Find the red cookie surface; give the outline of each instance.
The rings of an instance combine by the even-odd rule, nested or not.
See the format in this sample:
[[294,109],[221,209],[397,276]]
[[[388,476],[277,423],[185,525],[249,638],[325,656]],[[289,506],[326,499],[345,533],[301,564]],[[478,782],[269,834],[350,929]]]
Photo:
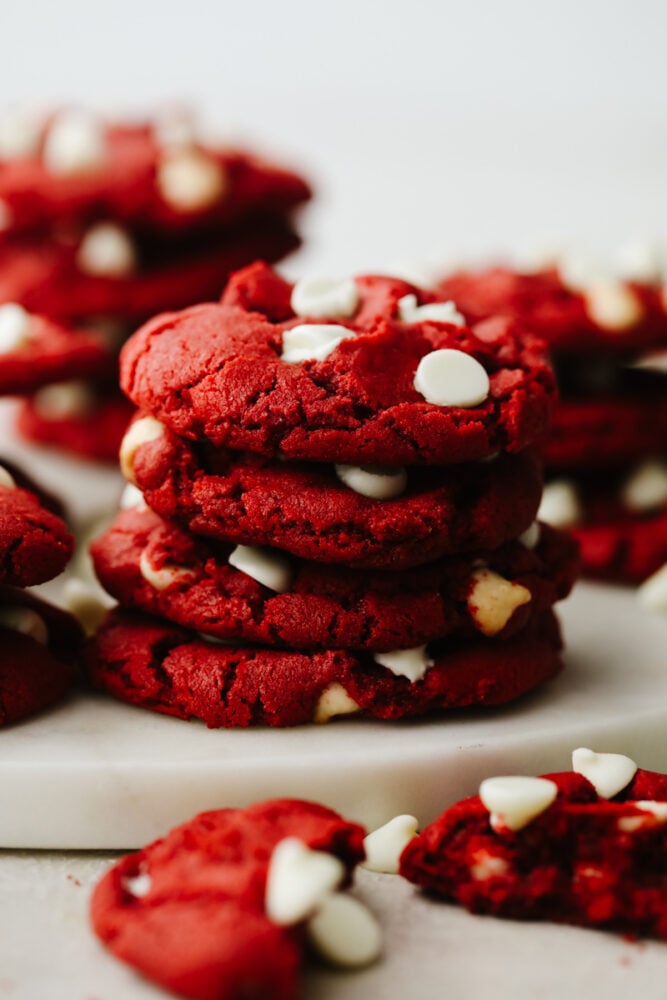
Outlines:
[[[542,526],[539,545],[533,552],[519,542],[509,543],[492,553],[479,552],[402,572],[352,570],[293,559],[289,563],[275,550],[261,550],[287,574],[285,591],[277,593],[227,562],[234,546],[203,542],[147,510],[127,510],[120,513],[109,530],[90,547],[99,581],[124,607],[138,609],[215,637],[303,649],[365,649],[390,651],[418,646],[454,632],[472,634],[476,631],[506,637],[520,630],[533,613],[545,610],[570,590],[577,568],[576,544],[561,532]],[[492,595],[484,596],[484,583],[475,590],[477,580],[488,580]],[[503,580],[479,571],[480,561]],[[507,589],[506,580],[518,585]]]
[[24,402],[18,413],[17,427],[21,435],[29,441],[51,445],[85,458],[106,462],[117,462],[120,443],[134,411],[132,407],[120,393],[111,389],[100,390],[82,383],[73,383],[76,387],[71,412],[54,411],[45,401],[44,393],[51,393],[55,386],[46,387],[37,394]]
[[667,843],[667,823],[639,805],[637,800],[667,802],[667,777],[639,770],[630,785],[612,801],[601,798],[584,776],[572,773],[544,776],[558,785],[558,796],[549,807],[521,829],[492,828],[489,812],[477,796],[453,805],[409,843],[401,857],[400,874],[427,891],[460,903],[473,912],[522,919],[544,919],[667,939],[667,877],[664,860]]
[[580,546],[583,573],[588,576],[615,582],[638,584],[649,577],[667,562],[667,507],[663,505],[659,510],[645,513],[631,513],[621,508],[619,504],[609,503],[605,516],[598,508],[598,522],[590,520],[569,530]]
[[560,669],[560,632],[553,612],[535,616],[520,632],[505,641],[479,637],[449,638],[428,646],[426,655],[434,662],[421,679],[411,681],[374,661],[372,655],[335,651],[309,653],[216,644],[175,625],[138,613],[113,609],[86,649],[86,664],[93,686],[131,704],[185,719],[200,718],[210,727],[291,726],[351,713],[390,720],[469,706],[495,706],[511,701],[555,675]]
[[269,919],[265,905],[267,875],[273,850],[285,838],[297,838],[312,850],[333,854],[343,863],[348,879],[355,865],[364,858],[364,829],[322,806],[297,800],[277,799],[241,809],[226,809],[202,813],[142,850],[121,859],[98,883],[90,903],[93,929],[113,954],[168,990],[193,1000],[233,1000],[244,997],[260,1000],[291,1000],[298,994],[298,975],[304,949],[303,921],[292,926],[280,926]]
[[66,327],[42,316],[32,315],[27,318],[25,342],[10,350],[0,350],[0,395],[22,395],[33,392],[47,384],[73,378],[92,378],[105,374],[116,366],[110,352],[96,332]]
[[76,677],[76,665],[83,634],[78,624],[72,616],[21,590],[0,584],[0,641],[2,652],[0,659],[0,726],[12,723],[40,711],[60,699],[72,686]]
[[[441,321],[402,322],[395,317],[399,298],[416,291],[404,282],[383,278],[357,279],[360,304],[353,318],[342,323],[350,332],[325,359],[289,363],[281,359],[284,333],[308,321],[285,311],[292,287],[262,265],[255,265],[233,276],[219,304],[199,306],[150,321],[131,338],[121,354],[121,386],[134,402],[163,421],[179,435],[268,456],[357,464],[436,464],[472,461],[502,450],[518,451],[540,438],[546,429],[555,390],[553,376],[539,339],[514,329],[510,322],[489,320],[474,331]],[[422,358],[442,349],[470,356],[488,373],[488,396],[475,406],[439,405],[428,401],[413,383]],[[419,291],[419,301],[433,301],[431,294]],[[315,326],[328,322],[318,316]]]
[[[307,184],[298,176],[239,150],[204,147],[196,143],[164,150],[153,125],[112,124],[88,119],[82,127],[76,122],[77,137],[58,141],[69,162],[81,140],[82,130],[88,147],[90,132],[94,130],[95,160],[55,170],[46,151],[53,148],[53,122],[58,123],[58,117],[47,123],[33,153],[0,161],[0,197],[8,217],[6,231],[10,234],[86,220],[108,218],[165,232],[176,232],[196,226],[229,225],[252,214],[284,214],[311,195]],[[206,196],[191,198],[191,159],[198,160],[196,172],[200,178],[204,165]],[[171,162],[171,182],[166,188],[160,181],[162,167]],[[188,174],[188,196],[183,200],[184,172]],[[175,200],[164,193],[175,188],[177,196]],[[70,116],[64,111],[59,121]]]
[[167,519],[175,519],[194,533],[248,545],[272,545],[306,559],[364,567],[403,568],[428,562],[450,553],[493,548],[518,535],[530,525],[540,502],[541,474],[536,458],[528,452],[457,467],[430,469],[408,468],[408,486],[404,495],[382,501],[363,496],[342,483],[331,465],[268,461],[260,456],[212,449],[185,441],[165,429],[160,436],[138,446],[129,469],[151,508]]
[[58,575],[65,567],[73,551],[74,540],[62,520],[43,506],[40,500],[30,492],[15,486],[0,485],[0,582],[20,586],[30,586],[44,582]]
[[504,315],[524,324],[534,333],[542,336],[553,350],[579,354],[590,351],[610,355],[633,354],[649,348],[667,345],[667,312],[659,287],[648,284],[623,283],[624,292],[634,297],[637,304],[636,320],[618,328],[606,327],[597,322],[584,293],[567,288],[556,269],[548,269],[533,273],[519,273],[505,267],[493,267],[479,271],[460,271],[445,278],[435,286],[440,297],[452,300],[471,324],[490,316]]

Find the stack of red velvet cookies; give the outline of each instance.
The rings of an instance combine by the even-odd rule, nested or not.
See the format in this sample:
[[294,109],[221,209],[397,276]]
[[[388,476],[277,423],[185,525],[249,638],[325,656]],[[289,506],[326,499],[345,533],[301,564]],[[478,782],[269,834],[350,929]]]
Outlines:
[[401,280],[371,276],[337,282],[310,280],[291,285],[260,263],[234,275],[220,301],[154,319],[130,339],[121,356],[122,387],[140,410],[120,449],[123,471],[140,491],[91,550],[100,581],[119,601],[88,648],[92,682],[121,699],[173,715],[202,718],[209,726],[289,725],[354,713],[390,719],[456,707],[508,703],[560,669],[560,634],[551,606],[571,587],[576,565],[575,546],[563,533],[533,522],[541,494],[541,468],[530,448],[546,431],[554,392],[553,377],[541,341],[493,318],[470,329],[453,306]]
[[62,697],[74,682],[76,657],[83,636],[77,622],[68,614],[52,606],[23,589],[52,579],[63,570],[72,552],[74,541],[60,517],[50,509],[51,498],[35,494],[35,486],[17,469],[0,466],[0,641],[2,652],[0,659],[0,725],[8,724],[40,710]]
[[139,323],[161,311],[216,297],[228,273],[259,257],[276,261],[299,244],[291,222],[294,207],[310,196],[303,179],[240,151],[201,144],[190,118],[174,111],[146,125],[108,123],[84,111],[66,110],[49,117],[6,112],[0,120],[0,393],[30,395],[19,417],[20,430],[30,438],[60,445],[87,456],[113,460],[131,411],[117,389],[117,352],[124,339]]
[[501,267],[475,272],[458,272],[437,285],[440,294],[454,297],[471,322],[492,315],[507,315],[545,338],[551,349],[561,394],[544,452],[548,480],[539,517],[555,525],[569,528],[581,544],[583,566],[588,575],[637,584],[667,562],[667,377],[642,356],[667,346],[667,298],[653,256],[637,247],[623,269],[624,277],[585,280],[565,265],[531,273],[520,273]]

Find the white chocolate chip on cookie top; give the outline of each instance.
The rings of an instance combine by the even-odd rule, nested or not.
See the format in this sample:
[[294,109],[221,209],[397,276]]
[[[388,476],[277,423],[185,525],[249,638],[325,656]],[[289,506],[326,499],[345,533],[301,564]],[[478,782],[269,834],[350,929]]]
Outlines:
[[343,340],[354,337],[354,331],[342,326],[334,324],[301,324],[285,331],[282,340],[282,360],[288,363],[297,363],[309,360],[321,361],[327,358]]
[[465,352],[453,349],[439,349],[425,355],[418,364],[414,380],[414,386],[427,402],[439,406],[447,406],[467,408],[478,406],[487,399],[490,388],[489,377],[481,363]]
[[297,282],[294,286],[291,297],[291,307],[295,315],[316,318],[351,318],[359,306],[359,294],[355,281],[351,279],[336,280],[325,278],[307,278]]

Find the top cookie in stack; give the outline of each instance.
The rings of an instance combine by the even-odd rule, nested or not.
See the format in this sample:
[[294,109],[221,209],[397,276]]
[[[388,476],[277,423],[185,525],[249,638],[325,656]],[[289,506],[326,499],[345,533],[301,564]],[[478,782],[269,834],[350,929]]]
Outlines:
[[453,274],[436,286],[442,295],[454,297],[473,322],[490,315],[506,315],[544,337],[551,350],[562,395],[544,451],[548,481],[541,515],[551,523],[571,529],[581,544],[584,568],[589,574],[611,580],[638,583],[667,561],[667,398],[664,375],[645,363],[636,364],[646,353],[667,348],[667,299],[658,264],[650,249],[636,246],[626,253],[616,276],[591,276],[567,263],[532,273],[521,273],[502,267]]
[[6,112],[0,118],[0,305],[0,381],[1,386],[20,368],[21,379],[12,391],[37,393],[21,414],[20,427],[28,436],[57,443],[93,457],[113,457],[117,452],[120,428],[130,419],[127,404],[117,396],[116,350],[135,325],[164,310],[178,308],[216,296],[229,273],[259,256],[276,261],[299,244],[292,223],[293,209],[309,197],[307,184],[298,176],[241,151],[202,141],[192,119],[177,110],[144,124],[113,123],[81,110],[64,110],[48,117]]
[[527,691],[559,669],[560,638],[551,605],[569,591],[575,571],[575,547],[561,533],[532,524],[541,494],[541,472],[530,447],[545,433],[555,388],[540,339],[517,332],[508,321],[489,320],[470,330],[452,304],[395,278],[365,277],[340,282],[303,281],[291,286],[262,263],[234,275],[219,302],[159,317],[142,328],[125,346],[121,359],[122,387],[141,411],[126,435],[121,451],[122,468],[150,508],[125,511],[92,550],[100,580],[129,611],[114,611],[90,648],[93,680],[120,698],[183,716],[199,716],[212,725],[291,724],[357,712],[389,719],[468,704],[501,704]]

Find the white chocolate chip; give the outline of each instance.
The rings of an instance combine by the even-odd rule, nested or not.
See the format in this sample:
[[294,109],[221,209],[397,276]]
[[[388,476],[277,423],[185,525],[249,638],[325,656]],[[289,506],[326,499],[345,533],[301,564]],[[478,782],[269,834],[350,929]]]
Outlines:
[[629,816],[621,817],[617,823],[618,829],[624,832],[635,832],[636,830],[649,828],[667,823],[667,802],[650,800],[637,800],[628,803],[643,811],[644,815],[640,816]]
[[651,814],[659,823],[667,823],[667,802],[663,801],[649,800],[636,800],[633,804],[640,809]]
[[426,654],[426,645],[417,647],[386,652],[377,652],[373,654],[374,661],[389,670],[396,676],[403,676],[413,683],[423,678],[428,670],[433,666],[435,661]]
[[467,606],[477,628],[486,636],[494,636],[503,629],[512,616],[516,609],[530,602],[532,598],[530,590],[520,584],[509,581],[487,567],[481,567],[472,573],[473,585],[467,598]]
[[14,478],[6,468],[0,465],[0,486],[11,489],[16,487],[16,483]]
[[297,282],[294,286],[291,297],[291,307],[295,315],[318,318],[349,318],[355,314],[359,304],[359,292],[353,279],[336,280],[325,278],[307,278]]
[[185,213],[201,211],[221,200],[228,187],[228,180],[221,164],[205,154],[193,148],[177,149],[166,153],[159,164],[157,174],[157,185],[163,199],[176,211]]
[[98,585],[89,583],[79,578],[70,578],[64,584],[62,592],[63,605],[80,623],[87,635],[94,634],[105,616],[109,607],[115,603]]
[[252,578],[269,589],[277,593],[283,593],[290,588],[293,576],[291,564],[280,552],[244,545],[237,545],[228,558],[229,564]]
[[77,265],[82,272],[90,275],[114,278],[121,278],[132,274],[136,266],[136,252],[131,239],[124,229],[113,223],[99,223],[87,231],[79,247],[77,254]]
[[119,456],[121,470],[126,479],[134,484],[134,460],[139,447],[144,444],[157,439],[164,433],[165,429],[164,425],[153,417],[147,416],[136,421],[130,426],[123,439],[120,447]]
[[195,574],[192,570],[171,564],[166,564],[158,569],[151,564],[145,549],[140,556],[139,565],[140,572],[145,581],[158,591],[162,591],[175,584],[180,584],[192,580]]
[[479,794],[483,804],[491,814],[490,821],[493,828],[497,830],[505,828],[515,831],[524,827],[549,807],[556,798],[558,790],[557,785],[549,779],[521,776],[504,776],[484,780],[480,785]]
[[321,361],[327,358],[341,342],[354,337],[355,332],[345,327],[334,324],[301,324],[286,330],[283,334],[281,359],[288,363],[297,363],[309,360]]
[[354,714],[361,710],[361,706],[351,698],[341,684],[333,682],[324,689],[318,701],[314,712],[313,721],[317,723],[325,723],[334,717],[345,715]]
[[143,898],[149,893],[152,883],[151,877],[146,873],[142,873],[136,876],[123,878],[121,882],[122,888],[131,895],[137,898]]
[[604,279],[604,270],[599,261],[587,254],[569,252],[565,254],[557,255],[556,264],[561,282],[565,287],[574,292],[580,292],[588,286]]
[[332,964],[346,968],[357,968],[369,965],[380,956],[382,949],[382,935],[380,926],[371,912],[357,898],[341,893],[336,893],[327,897],[307,925],[307,933],[309,942],[323,958]]
[[400,856],[407,845],[417,833],[418,827],[418,820],[413,816],[407,814],[397,816],[381,827],[371,832],[364,838],[365,859],[362,863],[363,867],[373,871],[395,874],[399,872]]
[[446,323],[458,326],[466,326],[466,320],[458,310],[454,302],[450,301],[435,303],[429,303],[419,306],[416,295],[409,294],[402,297],[398,302],[398,315],[401,321],[408,323],[417,323],[429,321]]
[[535,549],[539,543],[541,535],[541,530],[540,523],[536,520],[529,528],[520,535],[518,540],[527,548],[531,550]]
[[0,626],[25,635],[42,645],[48,645],[49,634],[47,626],[43,618],[34,609],[23,606],[5,606],[0,609]]
[[574,772],[582,775],[592,784],[600,797],[607,799],[611,798],[624,789],[632,780],[637,770],[637,765],[632,759],[624,755],[612,753],[598,753],[586,748],[577,748],[572,755],[572,767]]
[[0,354],[9,353],[26,345],[29,341],[29,332],[31,321],[30,315],[21,305],[14,303],[7,303],[0,306]]
[[149,509],[142,492],[132,483],[126,483],[119,500],[119,509],[124,510],[132,509],[143,510]]
[[634,239],[621,246],[615,254],[615,265],[614,270],[617,277],[623,280],[641,283],[654,283],[660,280],[663,270],[663,260],[659,246],[649,241]]
[[267,874],[265,901],[266,914],[272,922],[281,926],[288,926],[299,922],[311,915],[343,880],[345,869],[340,859],[331,854],[309,849],[300,839],[289,837],[280,841],[273,850]]
[[95,404],[95,395],[89,386],[82,382],[73,381],[69,382],[54,383],[39,390],[33,397],[33,406],[42,418],[55,421],[81,417],[92,411]]
[[660,613],[667,613],[667,563],[666,563],[647,579],[638,589],[636,593],[639,603],[648,610]]
[[66,111],[57,116],[50,126],[45,137],[43,151],[43,161],[49,172],[60,175],[67,175],[99,169],[104,166],[107,154],[107,147],[104,127],[93,115],[81,110]]
[[0,159],[7,160],[33,157],[38,153],[42,137],[43,121],[41,117],[33,112],[18,108],[11,108],[3,111],[0,117]]
[[510,867],[506,859],[491,853],[485,849],[481,849],[475,852],[473,862],[470,866],[470,873],[472,878],[477,881],[484,881],[496,877],[504,877],[509,873]]
[[639,511],[647,511],[663,506],[667,501],[667,464],[656,461],[647,461],[636,469],[624,485],[622,492],[622,498],[624,503],[629,509]]
[[422,358],[417,368],[414,380],[414,387],[429,403],[440,406],[452,406],[468,408],[477,406],[487,399],[490,387],[489,378],[484,368],[476,359],[462,351],[451,349],[441,349],[429,353]]
[[340,464],[335,466],[336,476],[348,487],[357,493],[370,498],[383,500],[397,497],[405,491],[407,484],[407,471],[403,468],[395,468],[379,466],[366,466],[360,467]]
[[639,323],[643,316],[643,307],[641,302],[634,291],[626,285],[620,282],[607,280],[595,282],[583,290],[586,310],[590,319],[599,326],[610,331],[621,331],[629,329]]
[[582,514],[575,487],[570,480],[562,479],[552,481],[545,485],[537,517],[541,521],[558,528],[571,528],[580,522]]

